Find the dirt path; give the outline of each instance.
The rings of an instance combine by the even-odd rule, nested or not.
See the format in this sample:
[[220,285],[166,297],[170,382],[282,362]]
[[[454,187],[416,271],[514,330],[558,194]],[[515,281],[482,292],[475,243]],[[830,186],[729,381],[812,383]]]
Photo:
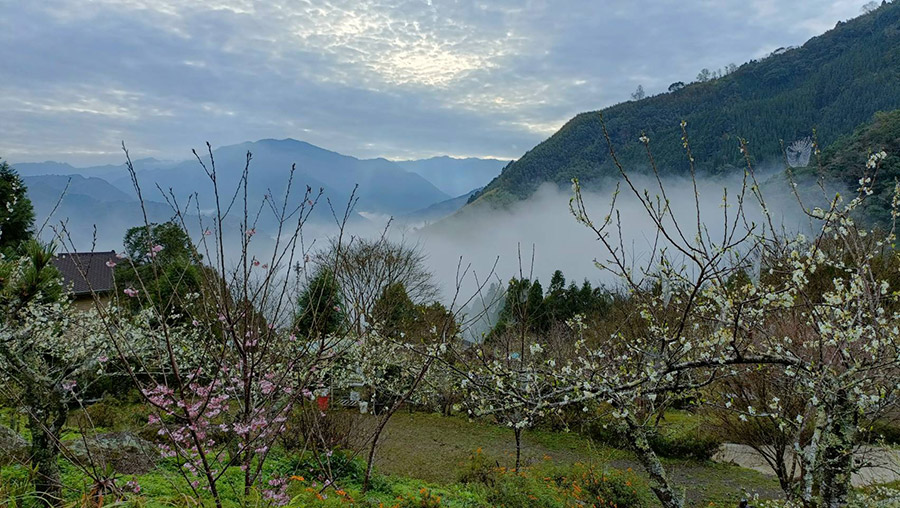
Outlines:
[[[861,457],[866,465],[852,477],[852,483],[854,487],[859,487],[892,482],[900,480],[900,450],[867,446],[861,449]],[[765,474],[774,476],[774,471],[758,453],[749,446],[727,442],[712,459],[716,462],[733,464]]]

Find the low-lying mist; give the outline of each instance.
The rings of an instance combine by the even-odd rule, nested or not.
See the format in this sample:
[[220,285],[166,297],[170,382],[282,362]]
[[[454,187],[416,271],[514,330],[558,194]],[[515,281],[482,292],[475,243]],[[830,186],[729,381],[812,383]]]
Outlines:
[[[609,258],[608,252],[592,230],[577,221],[570,209],[570,200],[575,193],[545,183],[533,196],[506,208],[477,207],[465,209],[441,222],[404,234],[407,240],[416,241],[427,254],[432,269],[446,291],[452,290],[460,257],[464,267],[469,265],[482,281],[489,275],[504,285],[512,277],[522,276],[540,280],[546,285],[555,270],[562,270],[568,281],[579,283],[584,279],[613,286],[618,282],[610,273],[599,268],[595,262],[605,263]],[[741,177],[700,179],[694,184],[689,177],[666,177],[662,183],[673,214],[690,242],[697,235],[697,205],[704,234],[721,243],[725,228],[725,212],[732,228],[743,183]],[[606,229],[615,244],[619,244],[619,230],[626,257],[636,269],[645,267],[654,244],[660,247],[666,243],[657,238],[657,228],[647,210],[625,182],[621,181],[616,195],[616,181],[581,193],[589,216],[598,227],[610,213],[614,195],[616,200],[611,223]],[[774,177],[762,186],[765,201],[775,227],[791,233],[810,229],[810,222],[783,178]],[[760,201],[751,194],[748,187],[743,197],[743,209],[748,224],[760,231],[764,218]],[[638,191],[649,196],[651,200],[662,199],[659,183],[653,177],[635,176],[632,181]],[[804,198],[804,206],[810,207],[815,192]],[[737,229],[746,229],[746,225],[741,220]],[[821,192],[816,201],[824,201]]]
[[[504,207],[485,205],[469,206],[438,222],[416,227],[390,221],[389,217],[352,211],[343,231],[345,242],[354,236],[371,238],[386,234],[392,240],[416,246],[423,251],[446,304],[454,298],[460,268],[467,273],[458,294],[462,300],[472,295],[480,282],[497,283],[503,288],[512,276],[538,279],[546,286],[555,270],[562,270],[568,281],[580,284],[585,278],[594,284],[615,285],[619,282],[609,273],[598,268],[596,262],[605,263],[610,256],[594,232],[577,221],[570,209],[571,189],[562,189],[552,184],[544,184],[529,198]],[[763,221],[762,207],[740,175],[729,177],[703,177],[693,181],[687,177],[670,176],[662,178],[662,186],[674,216],[688,240],[693,241],[697,233],[697,206],[705,234],[719,243],[725,230],[725,213],[732,226],[743,188],[743,212],[748,223],[756,222],[758,231]],[[663,246],[657,237],[657,228],[647,210],[624,180],[611,180],[582,191],[583,199],[590,218],[599,226],[612,211],[612,222],[606,229],[613,242],[624,249],[626,257],[635,269],[644,268],[654,245]],[[803,231],[811,227],[780,169],[757,173],[774,226],[789,232]],[[315,206],[325,208],[328,213],[316,213],[318,217],[332,217],[336,220],[311,220],[302,231],[302,253],[298,252],[294,262],[303,262],[305,255],[327,247],[331,238],[338,234],[340,221],[347,203],[322,201]],[[234,216],[225,223],[225,258],[239,259],[241,246],[240,217]],[[275,245],[276,232],[261,226],[251,245],[252,255],[265,263]],[[655,203],[663,198],[659,182],[649,175],[633,175],[631,180],[636,189]],[[124,225],[116,223],[114,229],[108,224],[97,225],[101,241],[94,248],[121,249],[121,242],[115,238],[124,232]],[[804,206],[824,205],[835,194],[810,191],[815,185],[804,184]],[[185,221],[193,239],[200,243],[211,219],[205,218],[201,229],[196,212]],[[76,232],[76,249],[90,250],[91,235],[85,226]],[[150,221],[168,220],[162,211],[154,209]],[[134,203],[133,225],[139,225],[139,205]],[[615,208],[610,208],[615,195]]]

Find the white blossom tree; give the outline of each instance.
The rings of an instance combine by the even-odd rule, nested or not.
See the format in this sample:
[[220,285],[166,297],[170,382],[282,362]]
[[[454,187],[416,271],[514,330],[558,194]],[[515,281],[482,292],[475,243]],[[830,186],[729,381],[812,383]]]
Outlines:
[[[486,407],[487,412],[542,411],[571,404],[611,406],[633,451],[650,476],[650,487],[664,507],[683,507],[683,501],[646,437],[652,418],[673,397],[700,395],[713,384],[765,366],[794,378],[807,395],[808,407],[801,414],[791,411],[792,422],[778,415],[779,424],[796,426],[798,441],[791,445],[800,456],[804,477],[798,497],[805,506],[845,507],[850,497],[850,476],[861,464],[853,450],[866,423],[896,404],[900,318],[895,291],[887,272],[872,269],[897,254],[892,251],[893,232],[880,236],[857,225],[854,214],[868,194],[883,153],[873,154],[860,185],[859,196],[843,206],[836,196],[828,208],[809,210],[812,236],[788,233],[774,226],[770,209],[755,177],[745,142],[739,147],[748,163],[738,192],[724,191],[719,231],[713,232],[702,215],[699,191],[694,177],[694,210],[689,216],[678,215],[654,164],[648,136],[641,135],[658,187],[653,191],[641,188],[619,162],[608,136],[606,140],[627,191],[644,210],[656,233],[640,265],[626,248],[615,194],[606,217],[597,222],[590,216],[577,180],[571,207],[576,219],[593,231],[605,252],[596,265],[618,277],[635,308],[631,326],[622,326],[606,342],[577,341],[577,354],[564,364],[539,374],[547,390],[518,392],[508,387],[523,374],[495,362],[494,386],[481,382],[497,403]],[[781,412],[781,402],[776,398],[741,408],[742,418],[771,417]],[[685,126],[682,122],[684,149],[692,169],[694,164]],[[790,331],[781,325],[788,316],[795,325]],[[809,441],[801,444],[799,436],[812,433]],[[747,210],[751,201],[759,212]]]
[[58,459],[67,452],[60,440],[70,411],[82,406],[82,393],[103,374],[106,363],[114,352],[100,330],[100,321],[96,314],[75,311],[65,295],[59,273],[52,264],[53,249],[31,240],[22,245],[23,256],[0,261],[0,380],[0,394],[27,417],[31,440],[30,460],[36,472],[35,491],[42,501],[54,505],[62,504],[62,489]]

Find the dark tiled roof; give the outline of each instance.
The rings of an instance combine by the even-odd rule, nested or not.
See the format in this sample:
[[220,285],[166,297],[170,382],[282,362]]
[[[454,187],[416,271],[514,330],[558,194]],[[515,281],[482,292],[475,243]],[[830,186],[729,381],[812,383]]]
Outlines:
[[106,265],[108,261],[116,262],[116,251],[102,252],[62,253],[53,258],[53,264],[61,273],[65,288],[71,287],[75,296],[81,296],[90,294],[92,290],[99,293],[113,291],[113,273],[114,269]]

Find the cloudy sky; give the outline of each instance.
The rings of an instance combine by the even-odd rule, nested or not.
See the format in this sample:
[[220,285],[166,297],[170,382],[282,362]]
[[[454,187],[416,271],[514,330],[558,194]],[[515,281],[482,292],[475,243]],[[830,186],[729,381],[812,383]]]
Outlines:
[[843,20],[858,15],[864,0],[375,0],[0,0],[0,157],[17,162],[59,160],[82,164],[122,162],[118,144],[124,139],[136,156],[183,160],[207,139],[216,146],[269,137],[291,137],[360,157],[417,158],[441,154],[515,158],[557,130],[571,115],[623,101],[640,84],[650,93],[663,92],[672,81],[691,81],[702,67],[717,68],[765,55],[777,47],[798,44]]

